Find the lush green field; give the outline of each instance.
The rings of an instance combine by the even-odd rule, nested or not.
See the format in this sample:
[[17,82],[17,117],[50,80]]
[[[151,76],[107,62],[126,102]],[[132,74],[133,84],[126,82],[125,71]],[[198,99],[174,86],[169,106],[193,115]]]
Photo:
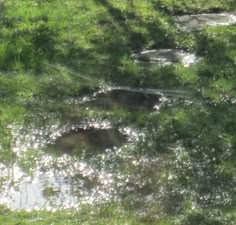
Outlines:
[[[124,0],[11,0],[0,1],[0,162],[5,164],[16,161],[17,155],[11,151],[12,135],[9,125],[28,122],[35,119],[41,111],[61,114],[55,119],[60,121],[74,117],[75,112],[66,105],[59,103],[64,100],[84,95],[107,85],[162,89],[184,89],[190,93],[189,102],[177,101],[173,102],[170,108],[167,103],[159,113],[137,113],[133,115],[127,111],[117,110],[109,114],[103,111],[88,113],[82,108],[75,117],[91,116],[107,116],[116,122],[121,118],[122,123],[129,123],[146,130],[148,134],[148,143],[141,143],[135,154],[143,154],[152,156],[159,153],[161,157],[171,159],[169,168],[162,173],[174,172],[177,178],[172,182],[155,175],[151,176],[153,186],[148,186],[148,191],[158,189],[158,179],[165,182],[168,190],[176,189],[186,190],[186,195],[174,200],[166,199],[178,208],[177,212],[163,207],[158,203],[150,205],[138,201],[134,203],[130,200],[132,196],[125,196],[121,202],[106,205],[82,206],[81,211],[67,210],[55,212],[39,211],[12,211],[0,206],[0,224],[9,225],[33,224],[37,225],[110,224],[144,225],[148,224],[167,225],[232,225],[236,219],[235,206],[236,193],[235,188],[236,109],[235,104],[236,88],[236,26],[206,27],[199,31],[189,32],[182,32],[178,30],[174,21],[174,16],[199,12],[231,12],[236,10],[236,0],[151,0],[135,0],[133,5]],[[202,61],[189,68],[179,64],[162,67],[157,65],[144,67],[136,62],[130,57],[132,53],[138,52],[146,48],[176,48],[194,52],[203,57]],[[229,201],[223,203],[209,200],[206,206],[194,208],[193,198],[198,198],[202,194],[215,192],[229,192]],[[180,145],[185,151],[177,161],[173,152],[174,145]],[[206,166],[202,168],[204,177],[194,172],[200,162],[208,162]],[[127,166],[123,173],[139,172]],[[43,104],[49,100],[57,104]],[[144,213],[136,213],[142,206]],[[150,170],[150,174],[155,174]],[[195,197],[192,193],[197,193]]]

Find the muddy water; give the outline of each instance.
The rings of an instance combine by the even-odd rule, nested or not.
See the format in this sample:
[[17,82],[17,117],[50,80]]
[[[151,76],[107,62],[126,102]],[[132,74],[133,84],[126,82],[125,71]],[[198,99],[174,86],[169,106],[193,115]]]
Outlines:
[[205,26],[218,26],[235,24],[236,22],[236,14],[225,13],[221,13],[219,14],[203,14],[189,15],[179,16],[175,18],[175,20],[179,29],[183,31],[189,31],[196,30],[200,29]]
[[200,58],[201,57],[197,57],[195,54],[186,52],[182,50],[166,49],[161,49],[157,50],[153,49],[154,50],[146,50],[140,53],[134,54],[131,56],[136,59],[137,62],[146,62],[157,63],[161,65],[167,65],[175,63],[180,63],[182,64],[186,67],[188,67],[199,62]]

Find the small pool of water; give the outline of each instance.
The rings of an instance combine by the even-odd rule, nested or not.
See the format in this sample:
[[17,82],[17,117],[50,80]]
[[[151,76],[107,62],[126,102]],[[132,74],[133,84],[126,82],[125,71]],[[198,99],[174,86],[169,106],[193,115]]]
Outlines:
[[226,13],[215,13],[217,14],[211,13],[213,14],[199,14],[191,15],[177,16],[175,19],[176,22],[179,29],[183,31],[189,31],[201,29],[203,27],[208,25],[209,26],[231,25],[236,23],[236,14]]
[[102,91],[104,92],[99,92],[94,95],[91,99],[83,104],[81,104],[87,107],[98,108],[100,108],[109,110],[114,109],[119,109],[140,110],[153,110],[156,105],[160,104],[161,101],[160,101],[163,95],[159,92],[158,93],[145,91],[140,89],[120,87],[112,87],[107,90]]
[[80,204],[86,203],[103,202],[110,201],[118,196],[119,191],[116,187],[115,180],[119,173],[116,169],[121,156],[127,147],[136,143],[144,135],[139,130],[123,126],[118,128],[113,126],[111,122],[107,119],[103,119],[84,119],[79,122],[72,124],[68,123],[64,125],[58,124],[43,126],[38,126],[34,123],[23,126],[17,125],[12,125],[11,128],[13,132],[14,140],[12,148],[17,155],[17,159],[9,165],[4,164],[0,164],[0,189],[1,193],[0,200],[0,204],[4,204],[13,209],[44,209],[53,210],[67,208],[79,208]]
[[167,65],[175,63],[181,63],[183,66],[188,67],[194,64],[198,63],[201,58],[192,53],[186,52],[182,50],[168,49],[154,49],[150,50],[146,50],[139,53],[133,54],[132,57],[139,63],[157,63],[161,65]]

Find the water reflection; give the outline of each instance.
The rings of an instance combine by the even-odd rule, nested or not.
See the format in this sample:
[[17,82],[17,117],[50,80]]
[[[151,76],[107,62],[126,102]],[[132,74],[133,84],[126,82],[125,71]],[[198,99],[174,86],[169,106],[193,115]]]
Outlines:
[[[1,192],[0,203],[5,204],[9,207],[15,209],[47,209],[78,208],[81,203],[87,203],[102,202],[110,200],[117,196],[117,190],[114,185],[114,177],[116,176],[113,170],[119,160],[119,156],[128,145],[136,141],[142,136],[139,131],[128,127],[113,128],[110,121],[98,119],[85,119],[74,125],[53,125],[51,131],[48,126],[40,128],[35,126],[31,129],[17,125],[12,127],[15,138],[14,149],[18,156],[17,161],[10,166],[2,164],[0,168],[1,184]],[[40,143],[37,146],[33,143]],[[126,143],[122,148],[124,142]],[[49,155],[44,153],[51,153]]]
[[[25,159],[24,154],[29,151],[18,153],[18,161],[10,166],[1,164],[0,168],[1,184],[2,182],[0,202],[5,204],[14,209],[26,209],[39,208],[46,209],[79,208],[82,203],[102,203],[113,200],[122,201],[124,205],[127,209],[131,207],[137,209],[137,213],[146,214],[152,209],[154,210],[153,216],[178,215],[183,209],[183,202],[191,200],[192,207],[208,208],[212,206],[225,206],[231,204],[233,198],[232,193],[233,185],[232,178],[222,175],[214,170],[214,160],[206,160],[192,156],[188,150],[180,142],[175,146],[166,147],[166,152],[150,151],[154,146],[148,145],[145,151],[139,151],[141,145],[142,150],[146,143],[151,140],[145,133],[126,127],[119,130],[128,136],[126,144],[119,148],[107,149],[96,155],[91,155],[90,157],[82,158],[69,154],[64,154],[57,156],[45,154],[43,150],[37,150],[37,157],[35,156],[34,160],[30,159],[31,170],[30,172],[20,164]],[[32,168],[33,160],[36,165]],[[35,149],[30,153],[35,154]]]
[[[83,195],[89,191],[82,186],[80,181],[78,181],[72,185],[70,180],[60,174],[49,171],[42,172],[39,168],[35,169],[33,176],[29,176],[23,172],[19,166],[16,164],[11,167],[12,168],[1,167],[1,176],[6,180],[2,187],[0,201],[5,204],[9,207],[13,209],[23,209],[58,208],[58,207],[62,208],[75,207],[78,203],[76,195],[71,195],[71,188],[77,187]],[[4,174],[6,170],[8,171],[8,174]]]

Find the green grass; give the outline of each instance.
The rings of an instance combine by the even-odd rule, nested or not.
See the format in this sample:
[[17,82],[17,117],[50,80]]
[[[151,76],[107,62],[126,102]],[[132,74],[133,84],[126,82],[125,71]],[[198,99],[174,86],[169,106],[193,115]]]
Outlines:
[[13,225],[17,224],[26,225],[46,225],[50,224],[61,225],[102,225],[106,224],[117,225],[115,224],[124,225],[143,225],[147,224],[154,225],[172,225],[173,223],[169,220],[160,219],[155,222],[150,221],[141,219],[134,215],[127,213],[125,213],[119,209],[120,208],[109,205],[107,206],[102,206],[98,208],[97,207],[85,206],[78,212],[71,210],[64,210],[56,212],[39,211],[35,211],[29,212],[23,211],[13,212],[1,207],[0,212],[0,223],[6,225]]
[[[183,0],[176,3],[173,1],[135,1],[131,16],[125,0],[121,1],[94,1],[90,0],[85,2],[71,0],[66,2],[58,0],[41,3],[37,1],[13,1],[4,1],[3,12],[1,26],[0,68],[4,70],[32,70],[38,74],[45,70],[45,63],[58,63],[65,64],[87,75],[102,77],[114,81],[122,80],[125,75],[135,76],[138,70],[137,66],[127,60],[131,53],[145,47],[152,47],[163,48],[170,47],[189,48],[193,44],[190,35],[181,40],[182,34],[177,34],[171,15],[162,10],[166,7],[172,15],[177,8],[176,4],[185,10],[202,8],[201,5],[206,5],[209,10],[214,6],[227,10],[231,9],[235,3],[220,1],[211,1],[207,4],[203,1],[190,1],[185,5]],[[115,73],[117,77],[113,77]],[[161,8],[156,9],[156,6]]]

